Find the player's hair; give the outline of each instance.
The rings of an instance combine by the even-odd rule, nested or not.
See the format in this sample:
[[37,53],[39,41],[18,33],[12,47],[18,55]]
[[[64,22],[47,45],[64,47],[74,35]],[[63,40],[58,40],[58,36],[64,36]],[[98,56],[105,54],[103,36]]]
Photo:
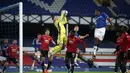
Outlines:
[[14,41],[18,41],[15,39],[13,39],[12,42]]
[[78,24],[75,24],[74,27],[78,26]]
[[48,28],[47,27],[44,31],[44,32],[49,31],[51,30]]
[[94,10],[97,11],[101,12],[101,10],[99,9]]

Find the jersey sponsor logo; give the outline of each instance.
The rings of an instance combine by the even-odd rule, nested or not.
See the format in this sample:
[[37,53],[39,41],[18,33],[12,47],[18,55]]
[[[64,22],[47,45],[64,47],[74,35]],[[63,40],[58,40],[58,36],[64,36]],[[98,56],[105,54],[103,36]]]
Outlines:
[[50,40],[45,40],[45,44],[46,42],[48,45],[49,41]]
[[10,51],[15,52],[16,52],[16,49],[13,49]]
[[73,41],[71,40],[68,42],[71,44],[73,44]]

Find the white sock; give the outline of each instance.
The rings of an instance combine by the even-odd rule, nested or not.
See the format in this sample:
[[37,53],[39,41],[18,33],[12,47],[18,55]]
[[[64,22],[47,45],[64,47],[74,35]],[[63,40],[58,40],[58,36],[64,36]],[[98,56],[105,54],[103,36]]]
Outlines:
[[32,69],[34,69],[35,61],[35,59],[32,64],[31,70]]
[[78,53],[77,55],[76,53],[76,56],[74,60],[75,64],[77,61]]
[[96,55],[97,50],[97,46],[94,46],[94,55]]

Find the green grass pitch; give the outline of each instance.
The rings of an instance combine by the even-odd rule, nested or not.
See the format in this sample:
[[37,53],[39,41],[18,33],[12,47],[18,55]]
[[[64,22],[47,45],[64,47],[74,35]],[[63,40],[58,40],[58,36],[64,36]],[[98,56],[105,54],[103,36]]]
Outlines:
[[[113,72],[73,72],[76,73],[115,73]],[[67,72],[48,72],[51,73],[69,73]],[[24,72],[27,73],[43,73],[41,72]],[[9,73],[19,73],[17,72],[6,72]],[[119,71],[118,73],[120,73]]]
[[[76,73],[115,73],[113,72],[73,72]],[[67,72],[48,72],[51,73],[69,73]],[[24,72],[27,73],[43,73],[41,72]]]

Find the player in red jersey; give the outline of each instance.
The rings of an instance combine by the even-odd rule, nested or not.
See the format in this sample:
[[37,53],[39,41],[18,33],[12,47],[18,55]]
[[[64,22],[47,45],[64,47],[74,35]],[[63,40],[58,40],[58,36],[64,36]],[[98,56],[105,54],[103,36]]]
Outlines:
[[13,40],[12,44],[8,47],[6,51],[8,56],[8,61],[10,65],[11,61],[15,64],[16,64],[16,65],[19,69],[19,63],[17,59],[17,53],[19,50],[19,48],[17,44],[17,40]]
[[12,61],[19,69],[19,64],[17,58],[17,52],[19,51],[19,47],[17,45],[17,40],[13,40],[12,44],[10,45],[9,46],[6,50],[7,60],[8,64],[7,62],[4,70],[4,71],[1,72],[4,73],[4,72],[6,68],[11,62]]
[[[68,73],[71,73],[69,72],[73,73],[74,71],[74,61],[77,51],[77,47],[79,42],[81,42],[84,46],[85,49],[86,47],[86,46],[85,42],[81,40],[77,37],[75,35],[75,31],[73,30],[71,30],[69,36],[68,35],[67,47],[66,45],[67,49],[65,59],[65,63],[68,70]],[[68,63],[70,59],[71,64],[71,68],[70,65]]]
[[42,67],[43,73],[48,73],[48,69],[49,69],[52,63],[52,56],[49,57],[48,65],[45,71],[44,69],[44,65],[45,57],[48,57],[49,47],[49,46],[52,42],[55,46],[55,43],[52,38],[50,35],[49,37],[50,31],[47,27],[47,29],[45,29],[45,34],[41,36],[40,40],[42,44],[41,45],[41,49],[40,47],[42,59],[42,65],[41,63]]
[[130,42],[130,36],[127,32],[129,28],[128,27],[127,25],[122,25],[121,28],[121,33],[117,40],[117,48],[115,49],[117,49],[115,53],[117,54],[117,56],[115,66],[115,73],[117,73],[118,68],[120,65],[120,68],[122,72],[122,73],[126,73],[126,67],[128,55],[128,51]]

